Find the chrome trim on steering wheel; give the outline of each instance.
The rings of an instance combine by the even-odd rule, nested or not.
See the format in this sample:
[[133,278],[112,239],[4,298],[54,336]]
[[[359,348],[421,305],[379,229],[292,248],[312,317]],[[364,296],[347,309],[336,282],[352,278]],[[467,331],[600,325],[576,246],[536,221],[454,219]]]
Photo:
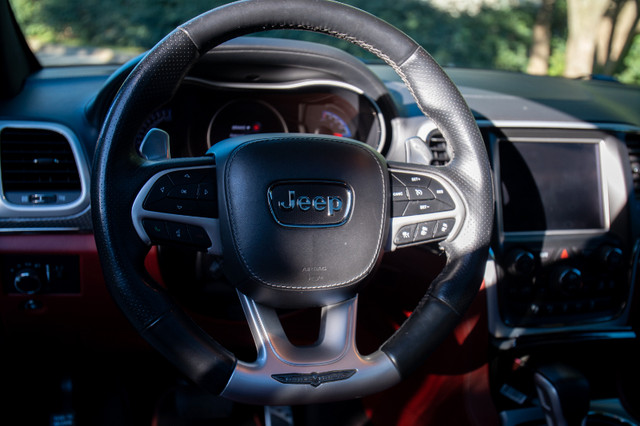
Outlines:
[[296,403],[335,401],[359,395],[366,389],[367,394],[385,389],[400,381],[400,375],[391,360],[380,350],[369,356],[363,356],[358,352],[355,341],[357,309],[357,297],[340,303],[322,308],[319,337],[314,345],[302,347],[293,345],[286,336],[275,309],[261,305],[238,291],[239,297],[257,347],[257,360],[251,363],[239,361],[222,395],[234,400],[269,405],[286,405]]

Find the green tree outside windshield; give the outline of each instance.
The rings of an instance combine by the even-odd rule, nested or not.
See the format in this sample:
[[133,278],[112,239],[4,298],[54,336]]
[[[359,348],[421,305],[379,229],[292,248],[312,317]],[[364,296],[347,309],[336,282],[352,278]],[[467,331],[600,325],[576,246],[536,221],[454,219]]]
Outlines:
[[[344,2],[366,10],[399,27],[422,45],[444,66],[497,69],[526,73],[532,43],[533,29],[539,4],[532,1],[513,2],[510,7],[494,7],[484,6],[474,11],[451,12],[438,7],[426,0],[348,0]],[[16,15],[32,45],[36,50],[46,46],[105,47],[132,55],[146,50],[181,23],[211,8],[227,3],[223,0],[194,0],[187,2],[174,0],[11,0]],[[548,73],[552,75],[562,75],[564,68],[564,52],[567,36],[567,17],[566,0],[556,0],[551,22],[551,51]],[[623,82],[640,84],[640,38],[636,37],[626,57],[613,74]],[[319,35],[297,32],[287,32],[286,37],[310,40],[326,39]],[[362,52],[354,46],[336,40],[331,42],[362,57]]]

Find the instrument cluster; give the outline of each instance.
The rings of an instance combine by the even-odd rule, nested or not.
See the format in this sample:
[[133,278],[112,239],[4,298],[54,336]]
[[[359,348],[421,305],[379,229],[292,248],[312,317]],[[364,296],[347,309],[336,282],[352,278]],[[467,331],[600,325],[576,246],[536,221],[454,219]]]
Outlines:
[[270,133],[299,133],[322,134],[355,139],[382,151],[386,137],[386,126],[384,118],[375,102],[360,92],[357,88],[344,85],[334,85],[329,82],[308,83],[288,86],[282,85],[245,85],[238,87],[192,79],[187,79],[172,101],[150,114],[140,128],[137,136],[139,144],[151,129],[158,128],[169,133],[172,158],[202,156],[212,145],[225,139],[251,134]]

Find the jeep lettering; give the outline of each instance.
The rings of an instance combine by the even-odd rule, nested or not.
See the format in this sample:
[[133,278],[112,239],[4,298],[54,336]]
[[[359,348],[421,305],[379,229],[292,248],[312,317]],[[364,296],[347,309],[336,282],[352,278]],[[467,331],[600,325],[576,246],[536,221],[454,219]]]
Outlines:
[[312,198],[304,195],[296,198],[296,193],[291,189],[288,193],[288,200],[285,202],[282,201],[278,202],[278,208],[288,211],[295,209],[296,207],[302,211],[307,211],[312,208],[316,211],[320,212],[326,209],[328,216],[332,216],[341,210],[343,205],[343,202],[339,196],[327,196],[326,198],[322,196],[316,196]]

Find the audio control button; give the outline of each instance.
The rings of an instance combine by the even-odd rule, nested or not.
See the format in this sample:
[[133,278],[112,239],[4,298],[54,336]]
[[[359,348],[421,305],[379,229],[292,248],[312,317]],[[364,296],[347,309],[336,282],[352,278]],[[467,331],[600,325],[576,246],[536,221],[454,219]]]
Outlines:
[[169,193],[174,186],[171,180],[168,175],[164,175],[158,179],[153,186],[151,190],[145,199],[143,207],[146,208],[150,205],[165,198]]
[[429,189],[434,195],[436,200],[438,200],[448,205],[452,208],[455,208],[455,204],[453,200],[449,194],[441,183],[435,180],[431,180],[429,187]]

